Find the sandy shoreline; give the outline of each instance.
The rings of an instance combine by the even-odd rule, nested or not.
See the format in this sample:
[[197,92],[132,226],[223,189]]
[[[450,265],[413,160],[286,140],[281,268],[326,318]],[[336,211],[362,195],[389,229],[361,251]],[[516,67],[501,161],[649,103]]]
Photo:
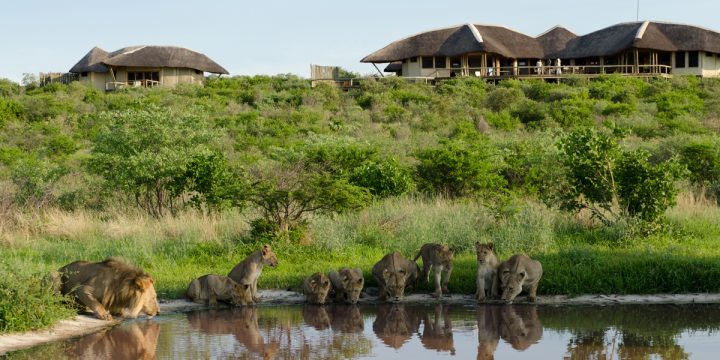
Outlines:
[[[61,321],[51,329],[21,333],[15,333],[0,335],[0,356],[10,352],[93,333],[120,324],[120,320],[106,321],[85,315],[79,315],[74,318]],[[554,296],[539,296],[536,305],[606,305],[639,304],[697,304],[720,303],[720,293],[694,293],[690,294],[621,295],[584,295],[572,297],[562,295]],[[263,306],[298,305],[304,303],[304,296],[297,292],[281,290],[259,290]],[[165,314],[203,309],[207,306],[180,299],[160,302],[161,317]],[[472,295],[452,294],[438,301],[444,304],[467,305],[473,305],[477,304]],[[405,297],[401,304],[430,304],[438,302],[435,298],[428,294],[412,294]],[[377,296],[367,296],[360,299],[359,304],[378,304]],[[526,303],[524,297],[519,297],[515,304]]]

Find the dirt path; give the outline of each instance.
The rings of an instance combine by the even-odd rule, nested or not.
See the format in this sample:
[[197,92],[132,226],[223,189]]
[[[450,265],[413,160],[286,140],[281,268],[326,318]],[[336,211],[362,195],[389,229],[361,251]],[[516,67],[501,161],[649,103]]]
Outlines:
[[[108,321],[100,320],[90,316],[80,315],[72,319],[64,320],[48,330],[0,335],[0,356],[9,352],[89,334],[117,325],[120,321]],[[584,295],[575,297],[561,296],[538,296],[537,305],[599,305],[632,304],[669,304],[720,303],[720,294],[696,293],[698,294],[667,294],[645,295]],[[262,306],[296,305],[304,303],[304,296],[296,292],[280,290],[260,290],[260,295],[263,300]],[[201,309],[205,306],[184,300],[172,300],[160,302],[161,316],[165,314]],[[477,304],[471,295],[455,294],[442,298],[441,303],[463,305],[472,305]],[[412,294],[405,297],[402,303],[411,304],[426,304],[438,302],[430,294]],[[372,304],[379,303],[376,296],[367,296],[360,299],[360,304]],[[525,303],[525,298],[521,297],[514,303]]]

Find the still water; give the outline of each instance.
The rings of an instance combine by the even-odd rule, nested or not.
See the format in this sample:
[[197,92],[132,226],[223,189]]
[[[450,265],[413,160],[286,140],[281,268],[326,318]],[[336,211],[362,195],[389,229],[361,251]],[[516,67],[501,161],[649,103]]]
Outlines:
[[9,354],[11,359],[322,359],[435,359],[439,358],[474,359],[720,359],[720,305],[639,305],[596,307],[586,306],[561,307],[516,305],[460,306],[377,305],[371,306],[321,306],[255,307],[198,311],[129,321],[107,331],[77,339]]

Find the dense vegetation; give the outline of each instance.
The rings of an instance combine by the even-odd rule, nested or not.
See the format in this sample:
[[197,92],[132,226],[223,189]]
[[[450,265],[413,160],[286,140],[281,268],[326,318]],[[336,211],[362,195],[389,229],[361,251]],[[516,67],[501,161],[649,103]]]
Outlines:
[[[8,284],[26,282],[78,258],[97,260],[120,254],[154,274],[161,297],[179,297],[191,278],[208,273],[224,273],[261,243],[271,242],[282,266],[263,273],[261,287],[297,287],[303,275],[346,265],[361,266],[366,272],[387,251],[398,250],[411,257],[423,242],[446,242],[459,250],[451,291],[474,292],[474,241],[495,241],[501,259],[520,251],[542,260],[546,271],[540,294],[720,291],[719,211],[716,202],[720,189],[720,82],[687,78],[641,80],[608,76],[589,82],[571,78],[560,84],[510,80],[493,86],[477,79],[453,79],[433,86],[407,83],[397,78],[365,81],[361,87],[345,92],[324,83],[312,88],[309,81],[292,76],[209,78],[205,86],[182,86],[175,89],[131,89],[105,94],[77,83],[31,88],[0,80],[0,257],[0,275]],[[7,300],[0,299],[0,331],[20,328],[10,324]]]

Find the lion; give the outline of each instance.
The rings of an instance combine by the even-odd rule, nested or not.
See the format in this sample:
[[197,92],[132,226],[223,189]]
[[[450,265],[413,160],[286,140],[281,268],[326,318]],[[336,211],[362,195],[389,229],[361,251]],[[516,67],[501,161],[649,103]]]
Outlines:
[[492,360],[499,344],[500,336],[501,308],[506,306],[500,306],[485,305],[476,307],[476,315],[478,331],[478,341],[477,360]]
[[329,272],[329,277],[332,283],[334,300],[338,303],[348,303],[353,304],[357,303],[362,291],[364,284],[364,279],[362,270],[358,268],[352,269],[346,268],[342,268],[339,272],[335,271]]
[[502,262],[499,266],[497,271],[500,284],[499,289],[502,293],[501,299],[507,302],[511,302],[523,291],[527,292],[529,301],[534,302],[536,299],[537,288],[543,272],[540,262],[532,259],[524,255],[516,254],[506,261]]
[[311,276],[304,279],[303,286],[303,292],[308,303],[323,305],[326,300],[331,287],[330,281],[327,276],[319,272],[318,271]]
[[497,298],[498,294],[497,269],[498,265],[498,261],[494,251],[494,247],[493,243],[483,244],[477,242],[475,243],[477,258],[477,273],[475,298],[479,302],[489,299]]
[[101,320],[111,320],[113,315],[118,315],[130,318],[136,318],[141,312],[150,317],[159,314],[159,307],[153,279],[150,275],[118,258],[111,257],[101,262],[76,261],[62,267],[58,270],[60,291],[63,295],[72,294],[79,304],[88,308]]
[[192,280],[188,287],[186,295],[193,302],[205,304],[213,306],[217,305],[218,301],[228,302],[233,305],[240,306],[250,305],[254,304],[250,288],[250,284],[239,284],[228,277],[219,275],[209,274]]
[[[413,261],[416,262],[418,258],[422,257],[423,267],[420,277],[427,279],[424,281],[429,281],[431,267],[434,273],[435,283],[435,291],[434,296],[441,299],[443,292],[448,294],[448,285],[453,266],[452,263],[455,250],[445,245],[428,243],[423,245]],[[441,283],[441,273],[442,275],[442,286]]]
[[401,300],[404,295],[405,288],[414,284],[418,277],[419,268],[416,263],[405,258],[399,252],[393,252],[385,256],[372,267],[372,274],[378,285],[379,299],[385,302],[388,298],[396,302]]
[[274,269],[278,264],[277,257],[271,249],[269,245],[264,245],[261,249],[251,254],[235,266],[227,276],[239,284],[250,284],[252,298],[253,302],[258,303],[260,298],[257,295],[257,281],[265,264]]

